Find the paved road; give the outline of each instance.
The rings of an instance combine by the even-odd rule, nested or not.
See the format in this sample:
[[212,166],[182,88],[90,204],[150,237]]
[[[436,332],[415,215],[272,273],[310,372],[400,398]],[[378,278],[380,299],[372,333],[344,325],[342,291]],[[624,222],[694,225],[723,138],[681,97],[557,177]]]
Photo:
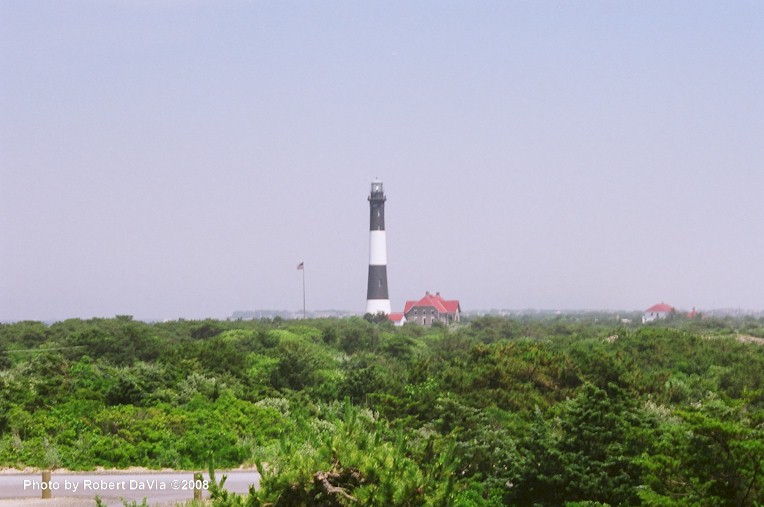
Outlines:
[[[111,507],[123,507],[123,500],[142,502],[145,497],[149,505],[172,505],[176,502],[184,502],[193,498],[193,475],[189,472],[156,472],[138,473],[85,472],[53,474],[50,482],[52,496],[51,500],[40,500],[42,493],[41,473],[27,474],[0,474],[0,507],[22,506],[75,507],[95,506],[94,496],[99,496],[105,504]],[[216,473],[216,478],[226,475],[225,489],[235,492],[246,493],[251,485],[258,486],[260,477],[258,472],[236,470]],[[202,492],[204,498],[209,496],[206,490]],[[208,480],[208,474],[204,473],[203,479]]]

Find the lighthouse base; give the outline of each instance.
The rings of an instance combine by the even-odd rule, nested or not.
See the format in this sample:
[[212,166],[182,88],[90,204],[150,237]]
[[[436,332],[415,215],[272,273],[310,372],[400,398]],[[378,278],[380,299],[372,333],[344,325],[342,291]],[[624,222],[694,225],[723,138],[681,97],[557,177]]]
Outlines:
[[375,314],[382,312],[382,313],[387,314],[391,314],[391,305],[389,299],[374,299],[372,300],[367,300],[366,309],[366,313]]

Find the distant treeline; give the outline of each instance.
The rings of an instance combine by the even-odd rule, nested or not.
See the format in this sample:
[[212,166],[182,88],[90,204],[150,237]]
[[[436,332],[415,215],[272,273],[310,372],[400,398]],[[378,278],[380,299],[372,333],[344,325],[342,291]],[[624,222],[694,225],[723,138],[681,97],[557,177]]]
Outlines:
[[262,488],[243,499],[217,492],[216,505],[415,506],[569,505],[754,506],[764,503],[764,347],[749,337],[764,337],[764,319],[688,319],[681,316],[644,326],[579,316],[545,316],[538,318],[479,317],[457,327],[396,327],[355,317],[346,319],[221,321],[182,321],[147,324],[122,315],[113,319],[69,320],[52,324],[25,322],[0,325],[0,466],[89,469],[100,466],[195,469],[256,464],[263,474]]

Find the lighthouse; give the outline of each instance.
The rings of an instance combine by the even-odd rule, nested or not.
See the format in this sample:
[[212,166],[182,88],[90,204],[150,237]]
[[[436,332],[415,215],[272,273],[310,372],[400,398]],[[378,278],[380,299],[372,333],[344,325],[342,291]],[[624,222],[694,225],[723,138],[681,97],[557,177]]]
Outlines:
[[385,225],[384,216],[384,206],[386,199],[383,189],[383,183],[375,180],[371,185],[371,191],[368,198],[370,205],[370,232],[369,263],[367,296],[366,313],[376,314],[380,312],[391,314],[391,306],[388,293]]

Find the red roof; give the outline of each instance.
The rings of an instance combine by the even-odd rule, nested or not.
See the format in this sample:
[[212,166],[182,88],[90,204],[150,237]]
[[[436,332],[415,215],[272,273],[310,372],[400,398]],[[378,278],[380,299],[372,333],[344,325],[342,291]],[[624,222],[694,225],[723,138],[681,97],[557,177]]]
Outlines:
[[662,302],[662,303],[654,305],[647,309],[645,312],[656,313],[671,313],[675,309],[671,306]]
[[404,308],[404,313],[408,313],[412,308],[419,307],[433,307],[440,313],[449,313],[453,314],[460,310],[460,304],[458,300],[444,300],[437,292],[434,296],[428,292],[426,292],[425,296],[418,301],[412,300],[407,301]]
[[393,322],[400,322],[404,317],[404,313],[396,312],[388,314],[388,319]]

